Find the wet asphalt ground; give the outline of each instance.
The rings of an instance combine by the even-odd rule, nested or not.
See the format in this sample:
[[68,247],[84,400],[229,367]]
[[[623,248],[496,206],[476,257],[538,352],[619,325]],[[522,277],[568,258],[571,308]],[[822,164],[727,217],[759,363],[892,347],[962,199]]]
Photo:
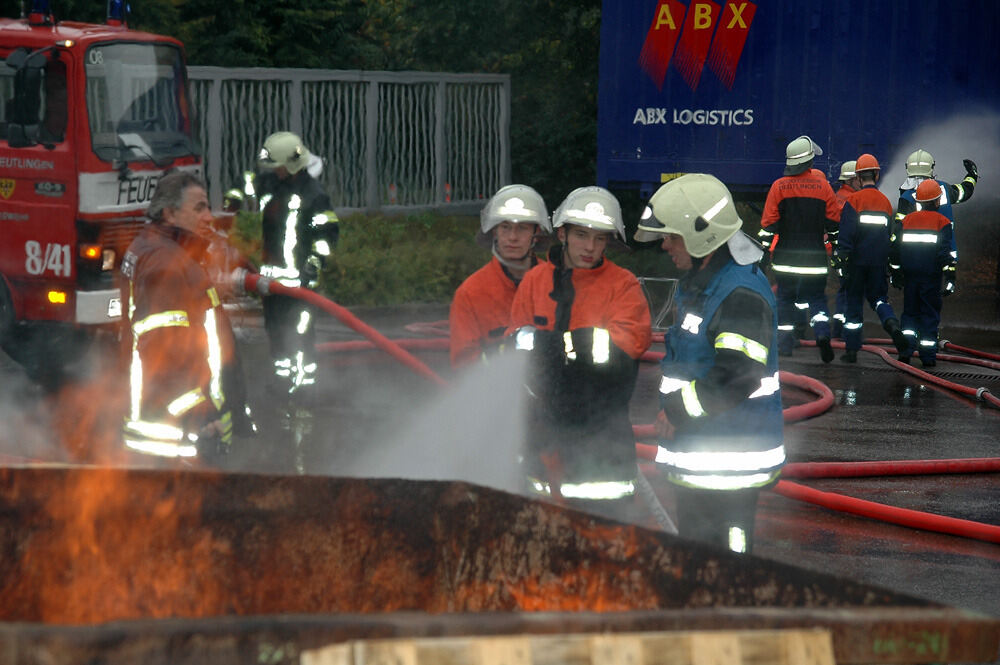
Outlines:
[[[321,356],[321,379],[315,399],[288,410],[265,391],[266,343],[259,312],[252,307],[232,311],[260,432],[254,439],[239,439],[222,467],[232,472],[334,475],[370,475],[468,480],[502,487],[509,480],[498,467],[509,451],[509,422],[516,411],[503,393],[452,374],[445,350],[413,351],[413,355],[458,388],[445,390],[380,351],[325,351]],[[781,361],[781,369],[820,380],[834,392],[834,406],[820,416],[785,426],[785,441],[790,462],[954,459],[1000,456],[1000,410],[893,369],[873,353],[861,353],[855,366],[837,360],[823,365],[815,347],[803,346]],[[889,588],[943,604],[1000,616],[1000,545],[901,526],[829,510],[765,491],[759,504],[755,555]],[[108,437],[116,417],[83,417],[79,411],[114,405],[98,391],[114,390],[107,384],[84,383],[52,397],[44,394],[6,357],[0,356],[0,413],[6,426],[0,437],[0,463],[104,463],[140,467],[164,467],[169,463],[139,456],[123,457]],[[1000,473],[802,480],[809,487],[891,505],[1000,526]],[[982,289],[946,301],[941,337],[964,346],[1000,354],[1000,324],[992,290]],[[440,322],[447,317],[446,305],[414,305],[392,308],[357,308],[354,313],[391,339],[438,337],[412,324]],[[941,360],[931,373],[951,381],[1000,393],[1000,370]],[[652,423],[657,409],[658,367],[644,362],[632,403],[633,423]],[[332,318],[324,317],[319,327],[320,342],[348,342],[361,336]],[[651,483],[669,512],[671,497],[667,486],[647,466]],[[786,386],[782,395],[786,406],[811,400],[812,395]],[[871,312],[866,312],[866,337],[885,338]]]

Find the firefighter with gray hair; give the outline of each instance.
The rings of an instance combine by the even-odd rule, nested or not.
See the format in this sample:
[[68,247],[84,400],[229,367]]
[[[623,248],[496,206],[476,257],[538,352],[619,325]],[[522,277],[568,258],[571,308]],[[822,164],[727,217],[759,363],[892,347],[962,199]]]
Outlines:
[[248,435],[254,430],[245,401],[245,387],[232,329],[212,280],[202,265],[208,245],[207,234],[213,219],[203,182],[193,174],[176,170],[161,178],[147,210],[149,222],[127,249],[122,262],[122,301],[125,305],[124,347],[129,359],[129,406],[123,429],[125,447],[135,452],[173,458],[195,458],[210,463],[229,450],[234,432]]
[[726,185],[709,174],[686,174],[661,186],[650,198],[634,238],[641,242],[659,240],[677,268],[684,271],[676,290],[677,313],[674,324],[664,336],[665,354],[661,363],[660,412],[657,419],[659,441],[656,462],[664,467],[676,498],[679,535],[706,542],[738,552],[751,552],[757,500],[761,489],[775,483],[785,460],[782,412],[778,369],[776,301],[759,263],[765,252],[759,244],[741,231],[742,223]]

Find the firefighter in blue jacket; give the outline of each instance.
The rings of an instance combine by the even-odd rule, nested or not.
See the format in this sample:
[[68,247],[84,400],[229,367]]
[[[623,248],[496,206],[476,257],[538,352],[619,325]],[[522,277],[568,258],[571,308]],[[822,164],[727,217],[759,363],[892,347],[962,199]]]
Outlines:
[[658,418],[660,444],[656,461],[664,465],[675,489],[679,534],[741,552],[751,552],[757,499],[761,489],[776,481],[785,459],[777,352],[777,320],[775,299],[758,261],[763,257],[763,248],[741,231],[742,224],[726,186],[709,174],[688,174],[665,184],[651,197],[634,238],[643,242],[659,239],[677,267],[686,271],[677,286],[677,319],[666,335],[660,390],[662,411]]
[[[895,218],[898,225],[907,214],[922,208],[921,202],[916,199],[916,191],[919,185],[927,180],[932,180],[938,184],[939,192],[937,212],[947,217],[954,227],[953,205],[967,201],[971,198],[978,180],[978,167],[971,159],[963,159],[963,165],[966,170],[966,175],[960,183],[950,184],[937,178],[935,172],[935,161],[930,152],[918,148],[907,157],[905,165],[907,177],[899,187],[899,197]],[[958,252],[954,232],[952,238],[951,250]]]
[[953,227],[949,219],[939,212],[940,188],[936,181],[928,179],[918,185],[915,198],[921,209],[910,213],[904,217],[893,238],[893,251],[890,266],[894,286],[903,287],[904,301],[902,320],[903,331],[909,346],[900,353],[899,360],[908,363],[913,351],[917,350],[925,368],[936,366],[937,339],[942,297],[954,293],[957,256],[952,249]]
[[855,169],[861,185],[860,189],[848,195],[845,206],[849,204],[858,215],[842,215],[838,246],[835,252],[835,262],[846,286],[846,319],[844,327],[845,352],[841,358],[844,362],[857,363],[857,352],[862,346],[863,308],[865,299],[879,318],[885,331],[890,335],[898,352],[903,352],[908,345],[888,297],[887,270],[893,210],[890,200],[876,188],[881,168],[876,158],[867,152],[857,159]]

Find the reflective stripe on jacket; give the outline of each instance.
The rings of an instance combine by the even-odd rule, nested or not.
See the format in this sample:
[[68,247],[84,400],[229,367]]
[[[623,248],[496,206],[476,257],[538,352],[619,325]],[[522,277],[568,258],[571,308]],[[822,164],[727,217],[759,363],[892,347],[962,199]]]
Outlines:
[[769,247],[775,235],[781,236],[773,251],[772,267],[777,272],[796,274],[826,274],[827,258],[824,242],[824,234],[829,233],[836,237],[842,206],[822,173],[814,168],[798,175],[782,177],[773,183],[766,198],[759,237],[765,247]]
[[847,201],[857,213],[857,217],[845,216],[841,223],[838,255],[850,258],[852,265],[877,266],[885,266],[888,259],[893,211],[891,203],[887,197],[879,191],[875,185],[868,185],[850,195]]
[[[637,359],[649,348],[651,337],[651,322],[648,304],[635,275],[605,258],[595,269],[571,270],[572,302],[568,303],[569,311],[568,323],[564,329],[571,330],[594,327],[608,330],[613,343],[632,358]],[[528,272],[517,291],[511,310],[511,332],[523,326],[530,325],[542,330],[556,330],[557,302],[550,295],[553,291],[553,276],[556,270],[556,263],[546,262],[536,266]]]
[[[783,422],[778,374],[776,331],[777,323],[775,299],[766,279],[756,264],[742,266],[729,259],[702,291],[685,292],[683,280],[676,295],[677,320],[665,337],[666,354],[662,362],[661,400],[666,414],[676,426],[675,438],[661,443],[657,461],[669,465],[669,480],[681,485],[711,489],[738,489],[764,485],[775,479],[785,459],[782,441]],[[758,311],[757,320],[769,314],[768,334],[746,335],[726,329],[711,331],[711,323],[727,304],[727,300],[737,289],[748,289],[759,296],[759,308],[770,307],[770,313]],[[759,381],[725,403],[706,403],[699,393],[707,393],[710,382],[725,383],[729,378],[710,373],[723,351],[745,355],[752,363]],[[760,339],[768,339],[766,347]]]
[[893,263],[906,271],[930,274],[957,263],[957,254],[951,250],[952,236],[952,224],[947,217],[935,211],[921,210],[909,214],[904,217],[895,238]]
[[234,342],[231,329],[213,285],[204,270],[194,257],[204,249],[200,239],[178,228],[149,224],[128,248],[121,268],[126,281],[122,287],[127,323],[125,337],[130,360],[130,405],[124,427],[126,445],[141,452],[170,456],[192,456],[197,454],[197,434],[205,425],[218,420],[222,426],[221,437],[224,442],[230,441],[232,425],[223,377],[234,358]]

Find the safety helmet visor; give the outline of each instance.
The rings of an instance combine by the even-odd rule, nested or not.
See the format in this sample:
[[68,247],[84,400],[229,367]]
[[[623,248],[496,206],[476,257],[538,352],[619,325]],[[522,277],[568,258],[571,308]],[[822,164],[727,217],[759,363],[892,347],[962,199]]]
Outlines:
[[910,154],[907,158],[906,163],[906,172],[909,177],[933,177],[934,173],[935,162],[931,154],[925,150],[919,149]]
[[553,228],[559,228],[567,224],[581,226],[597,230],[610,232],[625,240],[620,204],[610,191],[597,186],[579,188],[570,193],[557,209],[553,216]]
[[823,150],[806,134],[795,139],[788,144],[786,148],[786,166],[794,166],[804,164],[814,159],[814,157],[823,154]]
[[295,174],[309,165],[312,156],[299,137],[291,132],[277,132],[267,137],[259,153],[257,162],[260,169],[273,171],[283,166],[291,174]]
[[686,174],[661,186],[651,198],[639,222],[635,239],[641,242],[660,240],[667,234],[676,234],[683,238],[687,252],[692,256],[698,258],[706,256],[723,245],[740,230],[742,223],[727,187],[716,178],[708,174]]
[[540,231],[547,233],[552,231],[547,208],[541,196],[531,187],[524,185],[508,185],[497,191],[480,213],[481,223],[481,233],[487,234],[498,225],[505,221],[513,223],[529,223],[538,225]]

